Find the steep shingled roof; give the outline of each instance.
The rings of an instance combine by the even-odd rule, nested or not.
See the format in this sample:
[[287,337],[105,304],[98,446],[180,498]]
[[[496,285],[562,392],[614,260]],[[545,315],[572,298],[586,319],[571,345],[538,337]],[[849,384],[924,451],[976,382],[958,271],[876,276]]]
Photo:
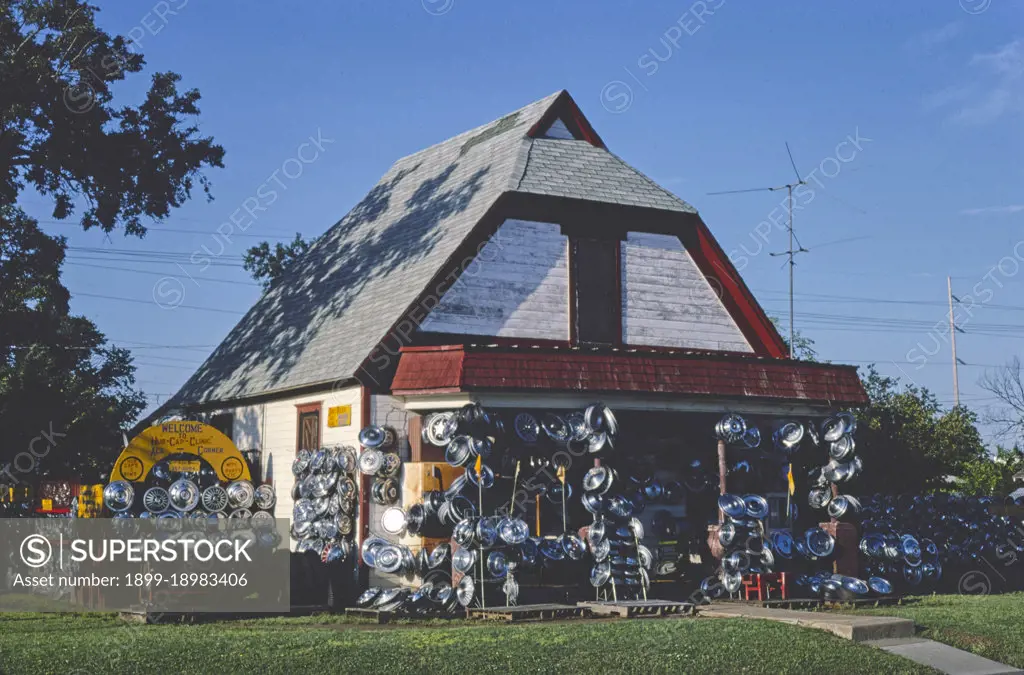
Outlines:
[[694,209],[604,149],[586,142],[533,138],[527,135],[567,92],[558,92],[494,121],[397,161],[363,200],[327,232],[292,267],[286,278],[261,297],[166,406],[222,401],[351,378],[367,356],[499,197],[510,190],[695,213]]
[[585,143],[539,138],[530,144],[526,169],[516,189],[521,192],[567,197],[632,206],[640,206],[691,213],[697,213],[693,207],[660,186],[607,150]]

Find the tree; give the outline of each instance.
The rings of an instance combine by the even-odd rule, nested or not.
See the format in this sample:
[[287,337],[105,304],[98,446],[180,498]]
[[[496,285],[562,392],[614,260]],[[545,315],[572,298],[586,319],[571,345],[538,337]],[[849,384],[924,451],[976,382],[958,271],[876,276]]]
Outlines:
[[112,86],[144,68],[144,59],[124,37],[110,35],[95,25],[97,8],[79,0],[0,0],[0,335],[0,482],[17,481],[25,473],[84,473],[94,479],[107,470],[121,446],[121,433],[146,405],[143,395],[134,388],[134,368],[128,351],[108,346],[105,337],[90,320],[68,313],[69,293],[59,281],[66,240],[46,235],[16,204],[26,188],[53,199],[52,217],[62,221],[80,210],[79,223],[85,229],[98,227],[107,233],[121,226],[128,235],[143,236],[150,221],[159,221],[190,198],[198,185],[211,198],[206,169],[223,166],[224,149],[200,133],[193,120],[199,115],[199,91],[178,91],[180,76],[172,72],[155,72],[145,98],[137,107],[115,103]]
[[[796,360],[812,362],[818,362],[818,355],[816,349],[814,348],[815,342],[812,338],[807,337],[797,330],[794,334],[793,358]],[[788,349],[790,341],[786,338],[779,319],[773,315],[769,317],[776,329],[780,334]]]
[[979,460],[968,462],[959,478],[958,487],[968,494],[991,495],[999,497],[1004,497],[1014,491],[1018,486],[1014,483],[1013,476],[1024,469],[1024,452],[1018,447],[1008,449],[998,446],[995,457],[988,456]]
[[1019,358],[1015,357],[1004,368],[984,374],[978,385],[998,398],[1005,407],[990,409],[986,416],[988,420],[998,426],[1001,433],[1014,438],[1024,438],[1024,368]]
[[865,464],[865,473],[858,480],[857,491],[863,495],[877,492],[885,494],[916,493],[955,488],[955,479],[976,463],[988,457],[977,427],[977,415],[961,405],[945,411],[928,390],[911,385],[901,386],[898,379],[881,376],[872,365],[862,380],[870,400],[869,405],[858,411],[857,449]]
[[272,250],[268,242],[262,242],[258,245],[249,248],[244,257],[244,269],[249,272],[255,280],[260,281],[265,291],[281,279],[291,264],[308,250],[312,243],[302,239],[299,233],[296,233],[295,239],[285,246],[278,242]]
[[107,232],[121,225],[127,234],[145,235],[144,218],[162,219],[190,198],[197,182],[209,198],[210,185],[202,169],[223,166],[224,150],[187,121],[199,114],[200,93],[194,89],[178,93],[179,74],[171,72],[154,73],[148,93],[140,106],[115,106],[111,85],[143,70],[143,55],[133,52],[124,36],[111,36],[94,24],[97,8],[79,0],[5,0],[0,3],[0,167],[0,204],[12,205],[26,185],[54,199],[53,218],[66,219],[81,205],[80,224],[87,229],[96,226]]
[[65,245],[63,238],[53,238],[40,231],[36,222],[11,207],[0,207],[0,406],[0,484],[30,483],[37,475],[82,476],[95,481],[108,471],[121,448],[121,430],[145,408],[145,396],[134,388],[134,368],[127,350],[106,346],[106,339],[89,319],[68,314],[69,292],[58,281]]

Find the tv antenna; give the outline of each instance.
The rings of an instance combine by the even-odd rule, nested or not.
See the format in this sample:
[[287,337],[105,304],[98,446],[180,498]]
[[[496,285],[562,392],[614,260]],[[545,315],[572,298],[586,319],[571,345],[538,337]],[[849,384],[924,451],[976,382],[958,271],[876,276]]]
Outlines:
[[[787,190],[788,231],[789,245],[786,251],[769,253],[771,257],[786,256],[789,268],[789,355],[792,360],[794,356],[794,278],[795,256],[800,253],[809,252],[799,241],[795,234],[793,226],[793,189],[798,186],[807,184],[801,177],[794,160],[788,142],[785,142],[786,150],[797,181],[778,186],[753,188],[706,193],[710,196],[747,193],[767,191],[771,192]],[[794,241],[797,247],[794,249]]]

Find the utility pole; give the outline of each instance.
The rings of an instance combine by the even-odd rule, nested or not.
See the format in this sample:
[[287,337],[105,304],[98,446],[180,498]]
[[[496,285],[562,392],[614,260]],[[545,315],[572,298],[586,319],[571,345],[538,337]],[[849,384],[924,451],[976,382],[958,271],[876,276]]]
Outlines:
[[953,382],[955,406],[959,407],[960,403],[958,381],[958,363],[956,351],[956,330],[953,309],[953,297],[951,289],[951,277],[947,275],[947,286],[949,306],[949,316],[952,356]]
[[794,249],[793,210],[794,212],[793,188],[807,183],[800,176],[787,141],[786,143],[787,153],[798,181],[779,186],[734,190],[711,192],[707,195],[721,195],[765,191],[775,192],[786,188],[788,196],[787,200],[788,220],[788,247],[786,251],[768,254],[773,257],[780,256],[788,256],[789,274],[789,357],[793,360],[795,347],[794,308],[794,273],[795,263],[794,258],[797,253],[810,252],[801,245],[797,238],[796,243],[798,248]]

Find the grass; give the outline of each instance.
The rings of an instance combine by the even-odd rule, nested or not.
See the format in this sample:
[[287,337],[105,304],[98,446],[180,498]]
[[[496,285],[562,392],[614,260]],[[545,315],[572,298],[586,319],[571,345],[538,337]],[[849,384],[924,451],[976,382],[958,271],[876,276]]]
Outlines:
[[818,631],[762,621],[723,619],[664,619],[517,625],[512,626],[463,622],[427,627],[377,627],[317,616],[298,619],[272,619],[192,625],[127,625],[111,614],[44,615],[0,614],[0,672],[13,674],[135,672],[214,673],[387,672],[476,673],[480,672],[697,673],[926,673],[932,671],[895,656]]
[[998,595],[942,595],[921,597],[911,604],[854,610],[842,609],[843,614],[863,613],[910,618],[917,624],[920,635],[1024,670],[1024,592]]

